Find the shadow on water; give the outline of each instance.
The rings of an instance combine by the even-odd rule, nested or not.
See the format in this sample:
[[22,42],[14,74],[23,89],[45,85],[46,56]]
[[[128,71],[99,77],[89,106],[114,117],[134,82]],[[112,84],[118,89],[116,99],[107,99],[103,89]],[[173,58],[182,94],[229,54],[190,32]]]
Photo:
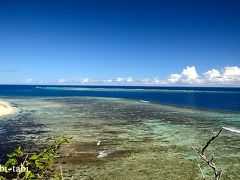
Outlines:
[[0,140],[1,138],[0,147],[0,162],[3,161],[4,163],[7,154],[11,152],[19,146],[21,146],[26,149],[30,151],[35,147],[36,147],[35,141],[34,141],[30,138],[34,136],[39,136],[43,135],[47,133],[47,131],[41,129],[46,126],[43,124],[34,122],[32,115],[31,117],[31,112],[24,112],[20,111],[17,116],[8,117],[1,122],[0,125]]

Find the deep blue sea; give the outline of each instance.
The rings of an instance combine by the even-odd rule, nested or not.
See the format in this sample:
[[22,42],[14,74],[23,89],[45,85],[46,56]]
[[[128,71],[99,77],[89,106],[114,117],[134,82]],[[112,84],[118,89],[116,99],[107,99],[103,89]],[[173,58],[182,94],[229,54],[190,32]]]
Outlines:
[[80,96],[103,97],[111,97],[131,99],[145,101],[149,101],[155,103],[196,108],[213,110],[228,111],[240,111],[240,88],[207,87],[156,87],[134,86],[45,86],[23,85],[0,85],[0,97],[52,97]]

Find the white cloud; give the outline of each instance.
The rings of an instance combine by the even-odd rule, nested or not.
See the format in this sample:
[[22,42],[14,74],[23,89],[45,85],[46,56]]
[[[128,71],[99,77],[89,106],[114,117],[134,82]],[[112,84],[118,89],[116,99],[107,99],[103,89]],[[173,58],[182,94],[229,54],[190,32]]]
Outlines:
[[240,68],[236,66],[231,66],[233,67],[225,67],[224,69],[223,78],[225,81],[232,82],[238,82],[239,84],[240,80]]
[[171,74],[168,79],[169,83],[181,83],[194,84],[198,84],[202,82],[202,81],[199,76],[196,70],[195,66],[190,66],[192,67],[187,66],[187,68],[183,69],[182,73],[178,74]]
[[60,79],[59,78],[58,83],[64,83],[70,81],[67,79]]
[[116,80],[116,82],[120,82],[124,81],[124,78],[118,77]]
[[129,83],[133,82],[133,78],[131,77],[129,77],[125,80]]
[[82,83],[87,83],[91,80],[88,78],[84,78],[79,80],[81,84]]
[[153,79],[154,81],[153,80],[154,84],[162,84],[161,78],[160,80],[158,77],[156,77]]
[[[111,79],[102,80],[100,79],[96,80],[85,77],[83,78],[64,78],[57,80],[46,81],[44,80],[34,80],[30,78],[20,82],[24,84],[64,84],[79,85],[83,84],[100,85],[160,85],[187,85],[210,86],[240,86],[240,67],[236,66],[229,66],[225,67],[221,70],[215,69],[211,69],[201,74],[201,77],[197,72],[195,66],[188,66],[183,69],[181,73],[177,74],[178,73],[171,74],[167,80],[163,80],[158,77],[136,79],[131,76],[123,77],[119,77]],[[8,81],[9,82],[1,82],[4,83],[20,83],[16,81],[12,82]]]
[[156,78],[144,78],[136,81],[138,85],[161,85],[165,84],[165,81],[161,80],[159,77],[154,77]]
[[234,66],[228,67],[230,66],[224,68],[224,75],[227,76],[236,76],[234,77],[238,76],[239,78],[240,74],[240,68],[236,66]]
[[60,84],[83,84],[91,82],[92,81],[88,78],[79,78],[71,79],[64,78],[60,79],[55,83]]
[[195,66],[191,66],[193,67],[188,67],[185,69],[183,69],[181,76],[182,81],[192,83],[199,83],[200,81],[199,77],[196,70]]
[[111,79],[106,79],[108,80],[103,80],[103,83],[112,83],[114,81]]
[[220,73],[219,70],[213,69],[212,69],[202,74],[205,76],[205,81],[210,82],[216,82],[220,80],[222,78]]
[[28,84],[33,83],[33,79],[29,78],[25,80],[24,83],[30,83]]
[[226,85],[230,84],[235,85],[240,84],[240,68],[236,66],[226,66],[221,74],[220,71],[215,69],[210,70],[204,73],[203,73],[205,80],[206,83],[214,84],[221,84]]
[[118,83],[122,83],[120,84],[125,83],[134,83],[134,81],[133,77],[129,76],[130,77],[118,77],[114,80],[110,81],[112,82],[115,83],[113,82]]
[[218,70],[216,69],[212,69],[202,74],[202,76],[198,75],[197,71],[195,67],[196,66],[187,66],[187,67],[183,69],[181,73],[177,74],[171,74],[167,80],[161,80],[159,77],[151,78],[136,79],[130,76],[126,77],[117,77],[116,79],[112,79],[96,81],[92,81],[90,82],[95,82],[97,84],[101,84],[128,85],[182,85],[202,85],[200,86],[209,85],[233,85],[240,84],[240,68],[236,66],[231,66],[225,67],[222,73]]
[[151,79],[147,78],[143,78],[145,79],[140,80],[140,84],[144,84],[145,85],[149,84],[151,81]]
[[179,74],[171,74],[169,77],[168,81],[171,83],[175,83],[179,81],[181,79],[181,75]]

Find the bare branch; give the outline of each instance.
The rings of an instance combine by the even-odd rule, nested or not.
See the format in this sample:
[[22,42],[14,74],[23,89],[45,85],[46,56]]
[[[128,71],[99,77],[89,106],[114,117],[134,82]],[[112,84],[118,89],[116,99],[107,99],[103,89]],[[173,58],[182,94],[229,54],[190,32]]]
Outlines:
[[[221,128],[217,133],[212,131],[213,133],[213,135],[212,136],[202,148],[195,149],[196,152],[200,160],[201,160],[212,169],[214,174],[214,178],[212,179],[216,180],[220,180],[222,172],[222,170],[218,169],[215,165],[213,161],[214,160],[214,156],[212,154],[211,159],[207,159],[206,154],[205,156],[205,151],[209,146],[213,140],[214,140],[218,137],[222,130]],[[199,168],[204,180],[205,180],[202,170],[199,164]]]
[[22,164],[23,164],[23,167],[26,162],[29,155],[28,153],[27,153],[24,160]]
[[218,137],[222,130],[221,128],[218,132],[218,133],[213,132],[213,133],[212,137],[208,140],[206,144],[202,149],[202,155],[204,153],[205,149],[209,146],[212,141]]
[[204,174],[200,165],[201,164],[198,164],[199,170],[200,171],[202,175],[202,179],[205,180],[206,180],[204,176]]

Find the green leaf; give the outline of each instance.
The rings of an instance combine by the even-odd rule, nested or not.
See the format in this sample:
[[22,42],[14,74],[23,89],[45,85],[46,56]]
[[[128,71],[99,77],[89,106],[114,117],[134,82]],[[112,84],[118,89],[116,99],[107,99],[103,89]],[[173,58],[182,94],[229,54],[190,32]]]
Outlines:
[[58,138],[54,141],[57,143],[69,143],[69,141],[73,138],[71,137],[64,137],[66,136]]
[[35,163],[36,167],[40,168],[38,169],[44,170],[44,166],[40,161],[36,160]]
[[[29,166],[34,173],[30,171],[28,171],[18,172],[18,175],[25,179],[42,178],[46,176],[49,176],[49,172],[53,171],[52,167],[54,166],[54,160],[56,153],[57,149],[64,143],[67,143],[73,138],[69,137],[61,137],[50,143],[48,144],[46,148],[40,151],[36,152],[26,159],[25,164]],[[6,167],[10,167],[15,166],[21,163],[24,157],[23,156],[23,151],[21,146],[17,147],[12,153],[8,154],[8,159],[6,163]],[[5,174],[4,177],[0,176],[0,180],[5,180]],[[51,177],[55,176],[52,173]],[[25,175],[24,176],[24,177],[21,176]],[[12,177],[15,178],[17,177]]]
[[23,153],[21,149],[21,146],[18,147],[18,148],[14,150],[11,154],[7,154],[7,156],[11,158],[14,157],[20,157],[22,154]]
[[19,154],[21,154],[22,153],[21,146],[19,146],[15,151]]
[[5,165],[8,166],[13,166],[17,164],[18,163],[16,159],[10,158],[9,158]]
[[39,156],[34,154],[34,156],[33,154],[30,158],[30,160],[35,160],[39,158]]
[[37,155],[40,157],[44,155],[46,150],[44,150],[42,151]]
[[36,179],[37,176],[32,173],[30,174],[30,178],[32,178]]
[[25,175],[24,178],[26,179],[30,178],[29,179],[37,177],[30,171],[25,171]]

